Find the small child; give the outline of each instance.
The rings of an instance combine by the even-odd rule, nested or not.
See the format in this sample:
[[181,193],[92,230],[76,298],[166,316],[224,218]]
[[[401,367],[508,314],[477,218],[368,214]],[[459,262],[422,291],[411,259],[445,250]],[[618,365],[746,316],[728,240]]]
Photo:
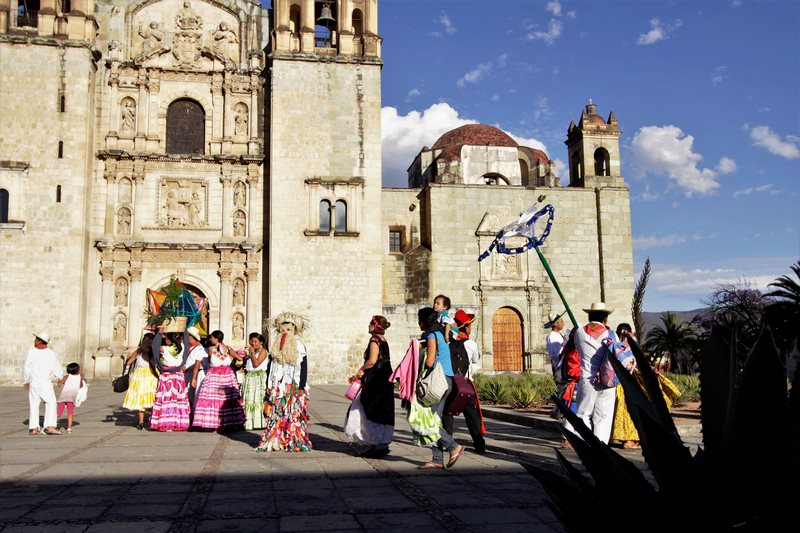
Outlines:
[[451,303],[450,298],[441,294],[435,297],[433,305],[433,309],[438,313],[438,321],[442,332],[446,342],[449,344],[450,340],[458,338],[459,332],[458,327],[453,318],[449,316],[449,310],[451,307]]
[[79,390],[85,385],[79,363],[74,362],[67,365],[66,369],[67,373],[59,382],[62,387],[57,404],[58,410],[57,415],[59,419],[66,407],[67,412],[67,433],[71,435],[73,421],[74,409]]

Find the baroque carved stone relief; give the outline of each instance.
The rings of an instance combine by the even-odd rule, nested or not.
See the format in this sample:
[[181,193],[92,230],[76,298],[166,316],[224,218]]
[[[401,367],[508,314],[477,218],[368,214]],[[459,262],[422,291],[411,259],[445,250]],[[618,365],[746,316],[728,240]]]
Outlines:
[[238,209],[233,216],[233,221],[234,237],[242,237],[246,236],[246,216],[244,212]]
[[131,235],[131,212],[127,207],[123,207],[118,210],[117,216],[117,234],[122,235]]
[[136,130],[136,103],[131,97],[124,97],[121,103],[120,120],[120,133],[127,134],[134,134]]
[[239,180],[234,187],[234,205],[237,207],[245,207],[246,203],[246,187],[244,183]]
[[127,338],[127,316],[123,313],[118,313],[114,319],[113,332],[113,338],[115,342],[124,343]]
[[241,313],[237,313],[233,315],[232,324],[232,331],[234,340],[244,340],[244,318]]
[[238,136],[243,136],[248,135],[249,131],[248,127],[249,119],[248,108],[246,104],[239,102],[234,109],[234,121],[235,125],[234,130],[234,134]]
[[163,178],[159,186],[160,210],[156,221],[161,227],[178,228],[192,228],[205,227],[207,223],[207,198],[208,186],[204,180],[197,179]]
[[120,276],[115,283],[115,305],[122,306],[126,306],[128,302],[128,282],[126,278]]
[[244,293],[244,283],[241,279],[237,278],[233,284],[233,296],[232,300],[233,306],[244,306],[244,300],[245,302]]

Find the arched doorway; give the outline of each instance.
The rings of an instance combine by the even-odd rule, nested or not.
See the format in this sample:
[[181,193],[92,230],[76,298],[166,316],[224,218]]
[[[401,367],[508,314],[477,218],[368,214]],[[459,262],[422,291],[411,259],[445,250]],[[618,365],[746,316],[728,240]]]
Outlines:
[[494,371],[499,372],[519,372],[523,370],[523,334],[522,319],[518,312],[511,308],[504,307],[497,310],[492,319],[492,342],[494,361]]

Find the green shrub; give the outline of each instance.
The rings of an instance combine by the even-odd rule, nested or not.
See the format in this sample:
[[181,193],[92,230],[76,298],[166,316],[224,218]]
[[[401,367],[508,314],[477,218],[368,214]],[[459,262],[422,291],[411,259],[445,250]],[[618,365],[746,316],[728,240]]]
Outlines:
[[665,376],[673,382],[681,392],[681,395],[673,402],[676,407],[691,402],[696,402],[700,401],[700,381],[698,375],[686,375],[669,373],[665,373]]
[[508,403],[510,396],[510,389],[508,385],[504,380],[498,379],[491,379],[486,384],[484,391],[484,396],[480,399],[490,404],[503,404]]
[[527,408],[548,406],[551,402],[550,398],[556,391],[556,387],[551,377],[543,374],[524,373],[522,374],[503,374],[495,375],[475,374],[474,381],[480,400],[488,404],[509,404],[516,408]]
[[537,400],[537,394],[534,389],[529,389],[523,386],[519,386],[512,389],[511,405],[515,408],[520,409],[527,409],[533,406]]

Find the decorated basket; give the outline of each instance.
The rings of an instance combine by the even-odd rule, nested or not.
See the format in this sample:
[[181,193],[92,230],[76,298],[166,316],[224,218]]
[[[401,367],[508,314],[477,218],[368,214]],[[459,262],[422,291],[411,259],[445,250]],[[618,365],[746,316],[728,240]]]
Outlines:
[[188,318],[184,316],[178,316],[176,317],[169,317],[164,320],[161,325],[160,330],[164,333],[180,333],[184,331],[187,327]]

